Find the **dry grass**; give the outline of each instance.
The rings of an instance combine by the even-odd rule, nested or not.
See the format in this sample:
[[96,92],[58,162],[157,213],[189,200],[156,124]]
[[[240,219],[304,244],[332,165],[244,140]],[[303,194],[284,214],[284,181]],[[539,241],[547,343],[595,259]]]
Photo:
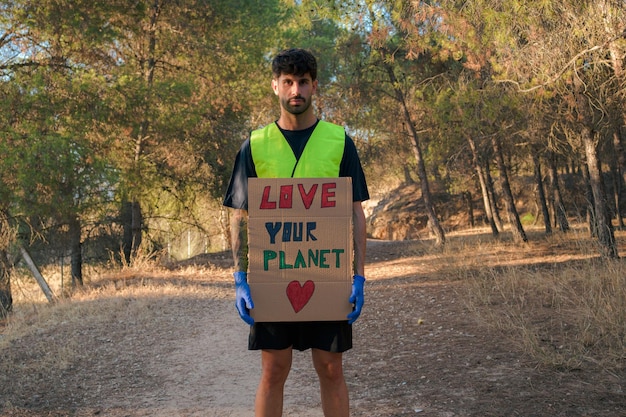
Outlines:
[[530,244],[520,246],[511,242],[485,242],[464,238],[446,250],[448,260],[454,259],[450,275],[467,282],[469,292],[466,298],[471,309],[483,323],[500,331],[503,335],[520,344],[524,351],[542,364],[561,369],[579,369],[586,362],[593,362],[609,370],[623,367],[626,356],[626,266],[622,260],[600,259],[595,245],[580,231],[567,234],[555,234],[551,236],[533,235]]
[[[626,358],[626,265],[623,260],[600,259],[598,248],[584,228],[578,227],[567,233],[556,232],[547,237],[540,229],[529,231],[529,243],[521,244],[513,242],[510,235],[503,234],[495,240],[485,228],[449,234],[444,249],[434,248],[430,241],[414,243],[403,255],[415,258],[416,268],[425,274],[435,272],[447,279],[463,282],[461,297],[482,324],[496,330],[502,335],[515,343],[539,364],[566,370],[580,369],[587,361],[609,370],[624,367]],[[623,241],[626,233],[619,230],[616,234],[618,242]],[[626,249],[622,243],[620,254],[624,255]]]
[[[114,264],[95,266],[87,266],[84,271],[86,284],[80,289],[72,289],[68,270],[62,271],[59,266],[50,266],[42,268],[42,272],[55,297],[54,303],[50,304],[34,279],[26,270],[17,270],[12,279],[13,311],[9,318],[0,324],[0,349],[12,341],[25,336],[44,332],[61,324],[65,327],[86,328],[98,328],[102,323],[113,320],[127,320],[129,325],[142,324],[154,319],[155,306],[170,299],[225,298],[230,296],[230,274],[226,271],[206,263],[200,265],[190,264],[173,270],[146,258],[140,258],[133,266]],[[210,277],[212,282],[224,282],[224,287],[207,287],[203,277]],[[64,349],[68,355],[74,354],[79,348],[69,344]],[[51,359],[59,367],[63,368],[63,358],[56,357]],[[126,317],[120,317],[118,312],[122,312]]]
[[[505,235],[496,240],[484,230],[450,234],[444,250],[434,248],[429,241],[415,242],[402,256],[415,258],[416,268],[424,273],[436,273],[450,280],[462,281],[463,298],[481,322],[513,340],[539,363],[561,369],[578,369],[588,360],[610,370],[623,367],[626,355],[626,267],[622,260],[608,260],[597,258],[598,251],[586,236],[586,231],[573,231],[567,234],[555,233],[547,238],[539,231],[529,233],[531,243],[520,245],[513,242]],[[0,348],[11,340],[47,327],[47,323],[65,323],[69,326],[97,326],[99,321],[111,319],[111,311],[125,311],[133,321],[151,321],[155,300],[174,297],[207,296],[206,289],[197,277],[205,275],[222,276],[225,286],[219,297],[230,297],[228,269],[192,265],[174,270],[158,265],[146,257],[132,267],[125,265],[110,265],[86,269],[86,288],[69,294],[68,270],[62,274],[59,268],[47,268],[42,271],[59,300],[53,308],[47,308],[45,298],[32,278],[23,273],[13,279],[15,311],[0,335]],[[74,355],[79,347],[69,344],[64,348],[68,356]],[[56,366],[63,366],[64,358],[55,358]]]

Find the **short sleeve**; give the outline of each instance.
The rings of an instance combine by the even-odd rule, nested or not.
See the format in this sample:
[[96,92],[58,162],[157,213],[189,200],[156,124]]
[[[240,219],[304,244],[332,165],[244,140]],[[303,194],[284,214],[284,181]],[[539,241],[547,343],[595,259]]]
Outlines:
[[248,210],[248,178],[257,176],[252,159],[249,138],[242,145],[236,156],[233,169],[227,190],[224,198],[223,205],[231,208]]
[[353,202],[369,200],[369,194],[366,180],[357,150],[352,138],[346,135],[346,141],[343,158],[340,167],[340,177],[352,177],[353,195]]

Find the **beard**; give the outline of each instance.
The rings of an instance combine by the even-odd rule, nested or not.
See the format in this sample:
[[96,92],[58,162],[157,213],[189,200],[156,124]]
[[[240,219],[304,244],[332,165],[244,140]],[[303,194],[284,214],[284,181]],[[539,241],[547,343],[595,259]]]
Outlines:
[[[306,99],[307,98],[300,96],[296,96],[298,97],[294,97],[286,99],[282,99],[281,102],[282,107],[288,112],[294,115],[298,115],[303,113],[311,106],[311,101]],[[296,105],[291,104],[290,101],[294,99],[299,99],[303,101]]]

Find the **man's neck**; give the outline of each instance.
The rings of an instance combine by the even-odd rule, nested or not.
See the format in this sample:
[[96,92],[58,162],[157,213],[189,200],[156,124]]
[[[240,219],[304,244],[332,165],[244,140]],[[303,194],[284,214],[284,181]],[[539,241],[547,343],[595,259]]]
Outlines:
[[285,130],[303,130],[308,128],[312,126],[317,122],[317,118],[314,112],[310,111],[299,115],[294,115],[290,113],[283,111],[280,117],[277,122],[278,126]]

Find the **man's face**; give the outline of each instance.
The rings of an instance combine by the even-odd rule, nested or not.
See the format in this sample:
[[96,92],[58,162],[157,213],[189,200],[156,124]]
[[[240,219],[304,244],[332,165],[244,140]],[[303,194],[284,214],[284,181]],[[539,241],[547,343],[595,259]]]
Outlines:
[[317,80],[312,80],[310,74],[307,73],[301,76],[297,76],[292,74],[281,74],[279,78],[272,80],[272,87],[279,100],[281,107],[291,114],[298,115],[304,113],[310,106],[312,101],[312,97],[315,93],[317,88]]

